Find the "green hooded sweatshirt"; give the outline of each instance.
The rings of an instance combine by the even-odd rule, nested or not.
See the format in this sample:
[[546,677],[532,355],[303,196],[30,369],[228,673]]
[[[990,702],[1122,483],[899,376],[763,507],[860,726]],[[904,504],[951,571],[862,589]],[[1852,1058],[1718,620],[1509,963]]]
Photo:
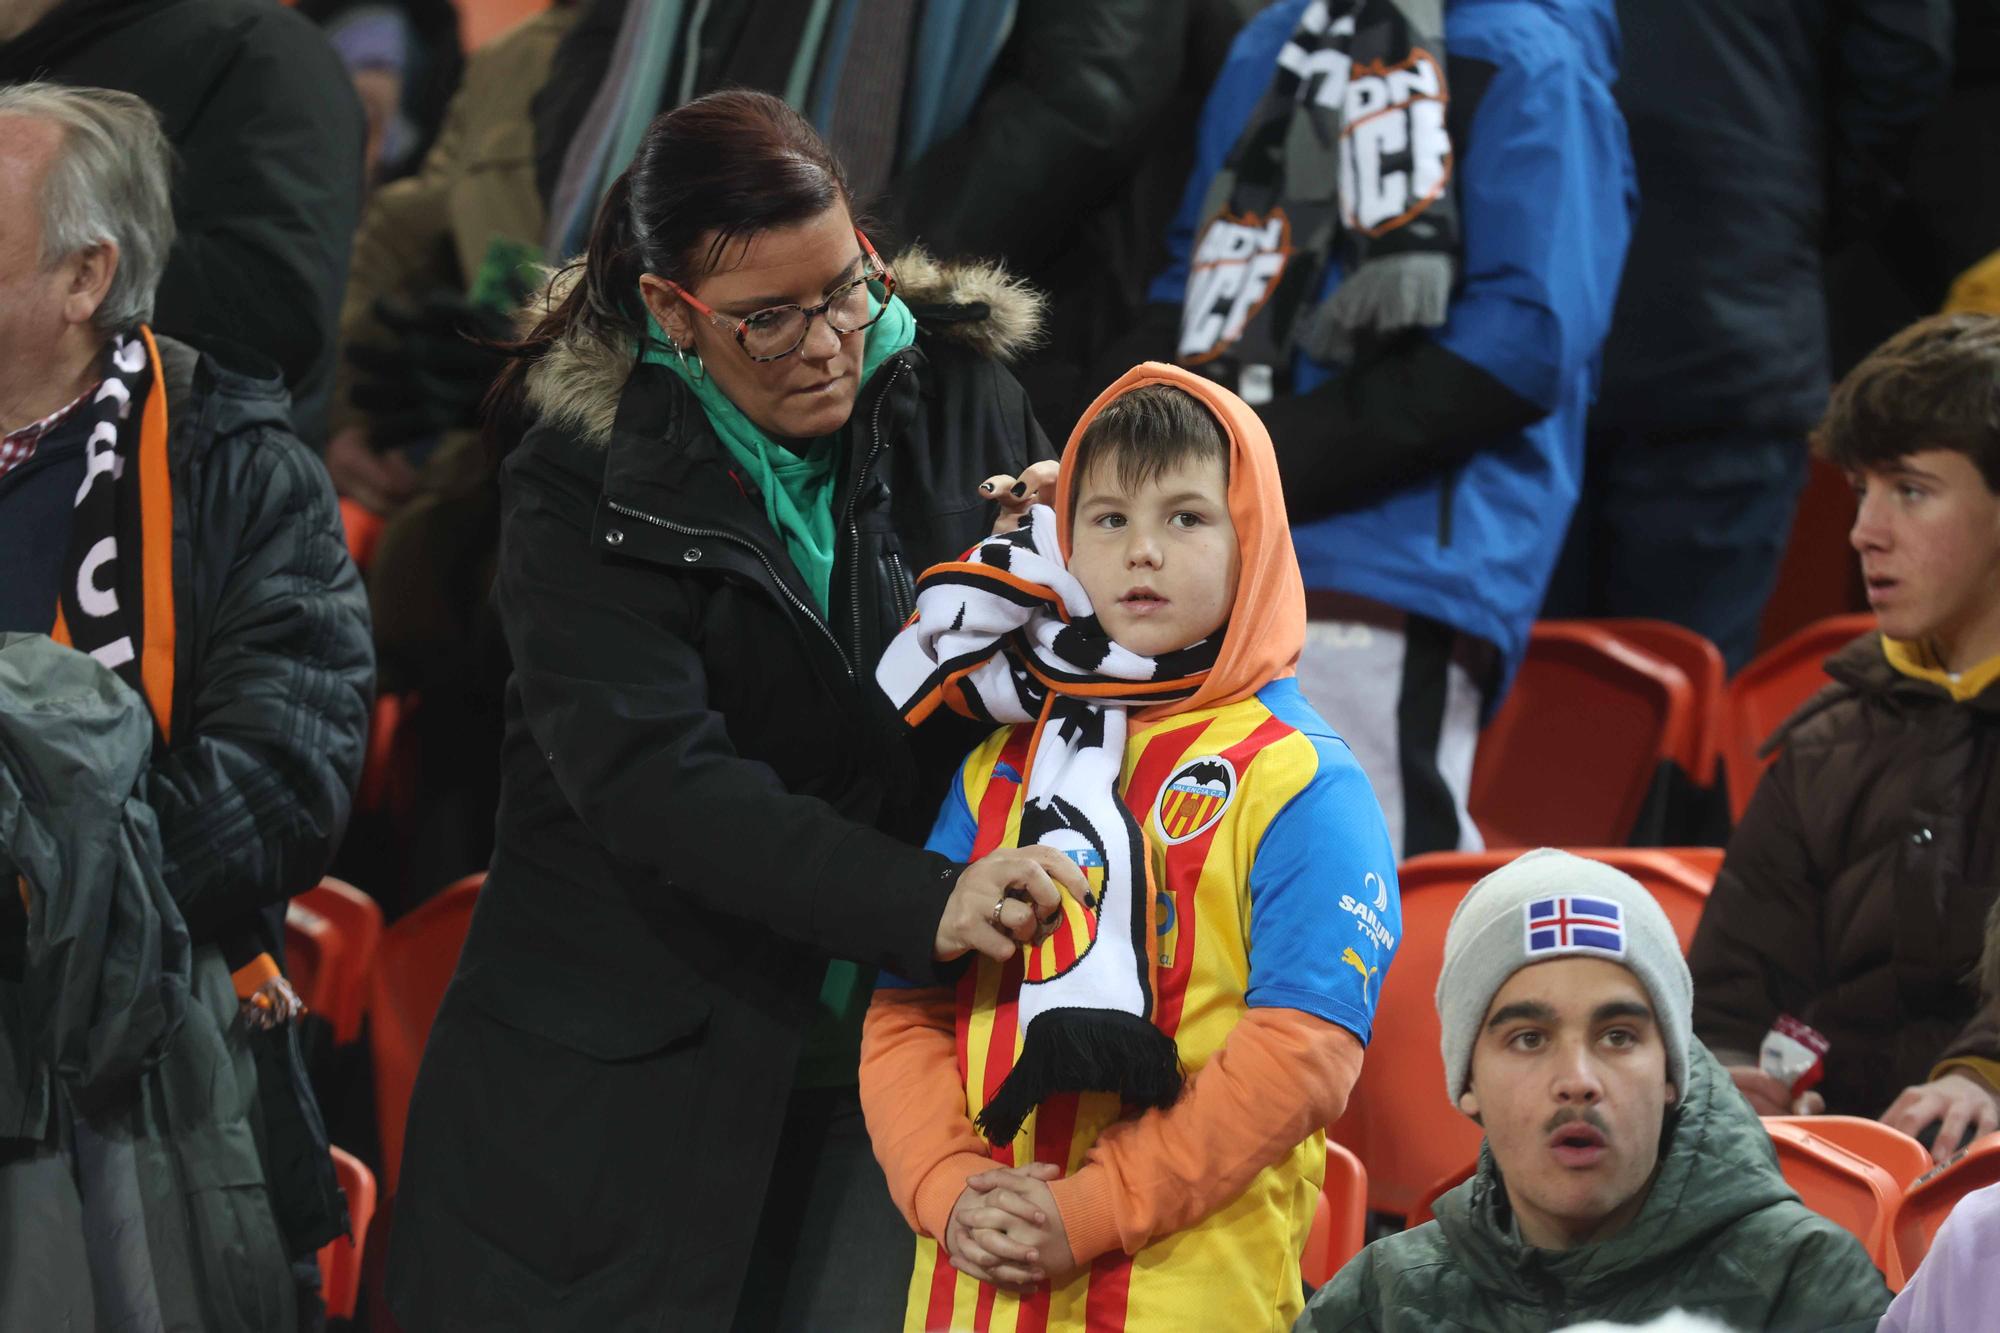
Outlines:
[[1311,1300],[1293,1333],[1344,1333],[1348,1330],[1477,1330],[1481,1333],[1534,1333],[1595,1320],[1641,1325],[1675,1308],[1704,1315],[1735,1329],[1783,1333],[1872,1332],[1891,1297],[1862,1246],[1844,1229],[1806,1208],[1783,1180],[1766,1130],[1704,1046],[1691,1044],[1689,1087],[1670,1130],[1666,1155],[1641,1211],[1620,1233],[1602,1242],[1566,1251],[1540,1250],[1520,1242],[1491,1152],[1483,1145],[1477,1174],[1436,1201],[1436,1220],[1376,1242],[1354,1258]]

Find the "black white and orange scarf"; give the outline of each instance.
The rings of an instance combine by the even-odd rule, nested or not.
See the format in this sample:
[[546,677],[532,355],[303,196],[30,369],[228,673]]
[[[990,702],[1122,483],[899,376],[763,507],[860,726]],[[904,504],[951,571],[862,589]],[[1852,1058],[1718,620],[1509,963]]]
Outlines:
[[1163,1107],[1177,1098],[1183,1081],[1174,1040],[1152,1023],[1151,920],[1155,897],[1142,829],[1119,795],[1129,710],[1190,698],[1215,664],[1221,636],[1154,658],[1124,650],[1102,630],[1083,587],[1065,567],[1054,510],[1037,505],[1024,528],[982,542],[964,560],[934,566],[919,579],[916,614],[885,652],[876,680],[912,726],[943,706],[980,721],[1035,726],[1020,792],[1019,844],[1051,846],[1077,862],[1093,889],[1080,903],[1065,893],[1062,917],[1045,922],[1051,933],[1026,949],[1018,1007],[1021,1056],[979,1116],[979,1128],[995,1143],[1011,1142],[1028,1113],[1053,1093],[1090,1091],[1116,1093],[1128,1106]]
[[72,534],[63,569],[52,639],[92,656],[145,698],[162,743],[170,737],[174,683],[175,623],[172,552],[173,503],[168,472],[166,395],[158,350],[151,332],[141,324],[111,337],[104,380],[77,413],[87,430],[85,478],[76,495]]
[[[1442,0],[1310,0],[1279,56],[1273,78],[1208,189],[1190,257],[1177,361],[1233,388],[1254,407],[1288,390],[1292,351],[1300,349],[1321,362],[1349,361],[1358,338],[1443,325],[1455,276],[1459,231],[1453,188],[1455,153],[1445,121],[1449,99]],[[1329,297],[1319,300],[1331,266],[1338,263],[1343,277]]]

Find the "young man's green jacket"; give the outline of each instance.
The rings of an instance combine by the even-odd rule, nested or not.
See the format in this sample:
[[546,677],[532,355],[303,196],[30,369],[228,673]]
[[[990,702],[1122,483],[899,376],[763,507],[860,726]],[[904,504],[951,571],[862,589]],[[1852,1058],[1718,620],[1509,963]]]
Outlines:
[[1436,1221],[1374,1243],[1346,1265],[1309,1304],[1293,1333],[1344,1333],[1348,1330],[1479,1330],[1483,1333],[1529,1333],[1596,1320],[1641,1324],[1676,1308],[1705,1315],[1730,1327],[1784,1333],[1871,1332],[1891,1297],[1876,1267],[1850,1233],[1805,1207],[1781,1177],[1767,1133],[1715,1061],[1697,1041],[1690,1046],[1690,1083],[1678,1113],[1670,1113],[1663,1160],[1647,1200],[1628,1227],[1604,1242],[1567,1251],[1536,1250],[1519,1240],[1493,1158],[1484,1147],[1476,1175],[1435,1202]]

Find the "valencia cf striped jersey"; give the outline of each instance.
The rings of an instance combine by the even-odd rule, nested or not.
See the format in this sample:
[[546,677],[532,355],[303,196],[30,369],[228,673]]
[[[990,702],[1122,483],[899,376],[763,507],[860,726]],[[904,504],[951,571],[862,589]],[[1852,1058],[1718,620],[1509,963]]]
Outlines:
[[[1353,756],[1286,678],[1235,704],[1173,716],[1135,730],[1126,744],[1121,793],[1145,832],[1154,893],[1155,1023],[1174,1038],[1190,1076],[1214,1056],[1249,1005],[1297,1009],[1340,1025],[1367,1042],[1380,985],[1402,930],[1392,854],[1375,798]],[[956,1272],[937,1243],[920,1236],[905,1329],[1009,1333],[1288,1329],[1302,1306],[1299,1261],[1324,1173],[1325,1137],[1318,1133],[1256,1176],[1245,1193],[1188,1230],[1157,1240],[1136,1254],[1108,1253],[1060,1287],[1017,1300]],[[930,848],[961,861],[1017,844],[1022,776],[1032,726],[995,734],[968,758],[933,831]],[[956,1051],[970,1115],[1008,1075],[1020,1041],[1015,1009],[1026,951],[1003,965],[981,958],[958,983]],[[1102,1130],[1123,1112],[1110,1096],[1061,1094],[1040,1105],[1011,1144],[992,1150],[998,1163],[1054,1162],[1073,1174]]]

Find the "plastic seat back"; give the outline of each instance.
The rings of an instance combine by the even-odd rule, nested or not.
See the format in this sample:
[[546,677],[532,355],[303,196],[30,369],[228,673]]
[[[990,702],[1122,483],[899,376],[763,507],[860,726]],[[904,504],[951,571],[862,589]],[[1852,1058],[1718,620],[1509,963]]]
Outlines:
[[1785,1178],[1807,1207],[1852,1233],[1881,1270],[1892,1289],[1900,1289],[1904,1279],[1893,1239],[1893,1223],[1903,1192],[1889,1171],[1786,1119],[1774,1118],[1764,1121]]
[[1434,1205],[1440,1197],[1472,1177],[1478,1168],[1475,1160],[1448,1173],[1427,1187],[1405,1216],[1405,1228],[1414,1228],[1435,1219]]
[[1692,690],[1694,749],[1688,775],[1698,786],[1712,786],[1719,778],[1727,677],[1726,664],[1718,647],[1704,635],[1668,621],[1642,618],[1610,618],[1595,622],[1620,638],[1675,665],[1686,676]]
[[1439,853],[1411,859],[1399,868],[1403,933],[1380,995],[1367,1057],[1344,1114],[1330,1134],[1353,1151],[1366,1166],[1370,1210],[1402,1215],[1425,1188],[1450,1169],[1476,1157],[1482,1132],[1448,1100],[1440,1054],[1440,1030],[1433,999],[1447,925],[1461,898],[1481,875],[1512,858],[1512,853]]
[[484,876],[483,872],[464,878],[389,927],[383,934],[369,992],[369,1034],[374,1071],[384,1187],[394,1197],[408,1106],[427,1037],[455,968]]
[[1952,1208],[1968,1193],[2000,1183],[2000,1132],[1977,1139],[1962,1155],[1934,1175],[1910,1186],[1900,1201],[1893,1223],[1894,1242],[1898,1260],[1905,1273],[1915,1273]]
[[1315,1217],[1300,1266],[1305,1282],[1316,1288],[1322,1286],[1366,1245],[1367,1207],[1367,1174],[1358,1156],[1342,1145],[1328,1140],[1325,1181],[1316,1206]]
[[1840,1147],[1881,1167],[1894,1179],[1899,1191],[1905,1190],[1933,1167],[1930,1154],[1916,1139],[1879,1121],[1847,1115],[1767,1116],[1765,1121],[1792,1125]]
[[322,1293],[330,1318],[351,1319],[355,1312],[361,1277],[361,1259],[377,1201],[377,1184],[367,1166],[337,1146],[331,1149],[337,1181],[346,1199],[350,1222],[349,1234],[328,1243],[318,1251],[317,1259],[322,1281]]
[[1527,656],[1507,698],[1479,740],[1469,800],[1470,811],[1490,846],[1616,846],[1627,842],[1666,763],[1690,769],[1700,762],[1693,687],[1680,668],[1589,621],[1550,621],[1534,626]]
[[1770,759],[1759,757],[1759,749],[1794,712],[1830,680],[1822,667],[1827,658],[1854,639],[1877,629],[1872,613],[1830,617],[1803,628],[1749,662],[1730,684],[1725,706],[1723,758],[1733,817],[1740,820]]
[[339,501],[339,510],[347,546],[350,556],[357,568],[365,573],[370,563],[384,526],[383,519],[352,498],[342,497]]
[[339,926],[334,920],[293,899],[287,904],[284,922],[284,973],[309,1010],[326,1017],[331,1024],[338,1005],[337,995],[340,960],[346,951]]
[[360,1036],[369,974],[383,929],[382,910],[367,894],[341,880],[330,878],[288,902],[286,916],[287,953],[286,972],[308,1007],[328,1020],[338,1044],[350,1043]]

